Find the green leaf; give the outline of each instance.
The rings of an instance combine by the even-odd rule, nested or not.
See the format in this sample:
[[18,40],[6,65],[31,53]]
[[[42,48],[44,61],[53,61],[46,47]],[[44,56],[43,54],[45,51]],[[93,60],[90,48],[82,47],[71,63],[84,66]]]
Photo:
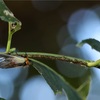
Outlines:
[[97,40],[91,38],[89,39],[82,40],[79,44],[78,42],[77,46],[79,47],[83,46],[85,43],[89,44],[92,48],[100,52],[100,42]]
[[86,100],[86,98],[89,92],[90,86],[90,78],[89,76],[88,80],[85,81],[77,90],[80,95],[85,99],[83,100]]
[[5,4],[3,0],[0,0],[0,16],[1,20],[8,22],[19,22],[19,20],[17,18],[16,19],[14,15]]
[[16,52],[16,48],[11,48],[10,51],[10,53]]
[[0,100],[6,100],[4,98],[0,98]]
[[9,23],[10,21],[10,30],[12,34],[21,29],[21,23],[14,15],[5,4],[3,0],[0,0],[0,16],[1,20],[5,21]]
[[42,75],[53,90],[55,93],[62,93],[63,91],[63,89],[66,93],[69,99],[70,100],[82,100],[82,99],[79,95],[74,89],[74,88],[71,87],[64,79],[64,78],[57,73],[48,66],[36,60],[32,59],[29,58],[30,61],[32,61],[32,65],[37,71],[38,69],[38,72]]

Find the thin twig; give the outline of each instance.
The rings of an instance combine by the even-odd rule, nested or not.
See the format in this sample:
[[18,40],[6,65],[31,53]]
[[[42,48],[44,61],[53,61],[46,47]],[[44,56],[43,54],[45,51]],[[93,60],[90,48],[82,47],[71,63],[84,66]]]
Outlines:
[[24,52],[18,52],[16,53],[14,52],[10,54],[8,54],[4,52],[0,52],[0,55],[4,55],[4,54],[12,56],[19,56],[20,58],[20,56],[24,58],[32,58],[33,59],[38,58],[42,59],[45,58],[43,59],[57,60],[65,61],[71,63],[77,64],[82,66],[91,67],[98,67],[99,69],[100,65],[100,59],[96,61],[85,60],[73,57],[63,55],[55,54],[47,53],[33,52],[26,52],[28,53]]
[[[29,58],[34,58],[32,59],[38,58],[42,58],[54,60],[58,60],[65,61],[71,63],[78,64],[82,66],[86,66],[89,67],[88,64],[89,63],[94,63],[94,61],[85,60],[73,57],[71,57],[63,55],[53,54],[49,53],[45,53],[33,52],[27,52],[27,56]],[[18,55],[24,57],[26,54],[25,52],[17,52]],[[13,55],[16,55],[16,53],[13,53]]]

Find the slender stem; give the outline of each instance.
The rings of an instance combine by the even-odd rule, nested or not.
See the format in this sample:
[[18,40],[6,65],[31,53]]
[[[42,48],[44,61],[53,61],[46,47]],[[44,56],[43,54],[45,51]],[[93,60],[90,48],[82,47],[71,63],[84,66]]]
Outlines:
[[9,53],[11,45],[12,36],[10,27],[11,23],[10,21],[8,24],[8,38],[6,50],[6,53]]
[[100,67],[100,59],[94,62],[89,62],[87,65],[91,67],[95,66]]
[[[27,52],[27,57],[30,58],[34,58],[32,59],[37,58],[42,58],[54,60],[58,60],[65,61],[70,63],[79,64],[80,65],[89,67],[88,63],[92,62],[94,61],[84,60],[78,58],[72,57],[61,55],[48,53],[44,53],[34,52]],[[24,52],[19,52],[17,53],[19,56],[23,56],[24,57],[26,53]],[[14,54],[12,55],[16,55],[16,53],[12,53]]]
[[[100,65],[100,60],[95,61],[85,60],[73,57],[67,56],[56,54],[47,53],[33,52],[26,52],[28,53],[23,52],[19,52],[15,53],[15,52],[10,54],[13,56],[20,56],[25,57],[27,53],[27,57],[30,58],[35,59],[33,58],[38,58],[42,59],[42,58],[54,60],[59,60],[71,63],[77,64],[82,66],[91,67],[98,67],[99,69]],[[8,54],[4,52],[0,52],[0,55]]]

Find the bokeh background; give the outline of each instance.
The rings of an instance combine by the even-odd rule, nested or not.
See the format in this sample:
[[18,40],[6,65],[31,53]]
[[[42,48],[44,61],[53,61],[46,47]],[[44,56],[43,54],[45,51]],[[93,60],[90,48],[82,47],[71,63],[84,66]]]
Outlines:
[[[57,53],[75,57],[92,60],[96,60],[100,58],[100,53],[92,49],[89,45],[85,45],[81,48],[76,47],[76,43],[77,43],[84,39],[90,38],[94,38],[100,41],[100,2],[98,1],[78,1],[72,0],[74,1],[56,0],[45,1],[43,0],[4,0],[6,4],[9,8],[14,14],[22,23],[22,29],[14,34],[12,42],[12,47],[16,47],[18,51],[31,52],[40,52]],[[67,100],[67,96],[66,98],[64,94],[55,95],[49,86],[43,78],[38,73],[35,69],[30,67],[31,68],[22,68],[4,69],[0,69],[0,96],[5,98],[8,100],[62,100]],[[78,65],[71,64],[59,61],[54,61],[46,60],[42,59],[41,61],[52,67],[55,70],[64,76],[67,81],[75,88],[77,88],[86,82],[88,83],[91,76],[89,96],[88,94],[87,99],[88,100],[95,100],[93,99],[99,100],[100,96],[100,88],[98,88],[100,84],[100,73],[99,69],[94,68],[90,69],[83,67],[81,67]],[[5,51],[6,44],[7,40],[7,23],[0,20],[0,43],[1,51]]]

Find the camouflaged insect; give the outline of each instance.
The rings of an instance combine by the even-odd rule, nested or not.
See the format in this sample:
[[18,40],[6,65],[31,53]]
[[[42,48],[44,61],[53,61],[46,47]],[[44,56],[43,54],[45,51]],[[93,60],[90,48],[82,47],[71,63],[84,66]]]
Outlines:
[[29,62],[27,58],[19,56],[15,56],[7,54],[0,54],[0,68],[10,68],[22,66],[24,67],[28,67],[29,66]]

